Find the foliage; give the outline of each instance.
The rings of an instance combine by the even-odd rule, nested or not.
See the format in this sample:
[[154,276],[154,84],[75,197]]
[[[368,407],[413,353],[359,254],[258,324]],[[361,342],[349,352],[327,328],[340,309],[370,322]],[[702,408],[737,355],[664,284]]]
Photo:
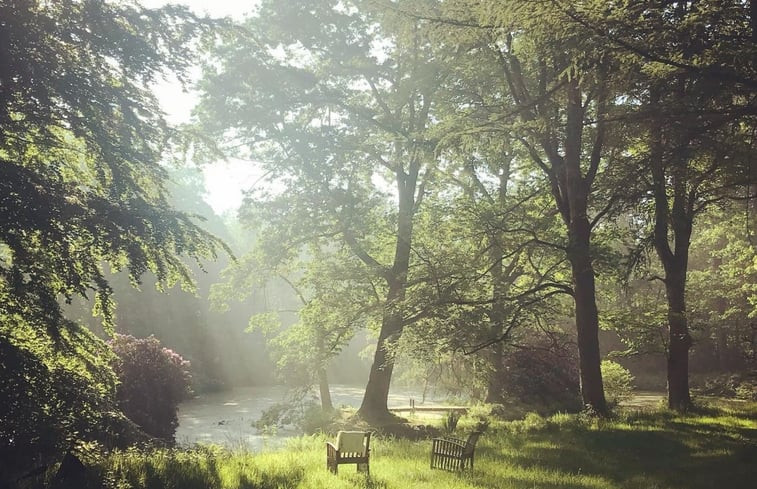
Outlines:
[[723,374],[709,377],[704,381],[704,385],[697,389],[697,392],[704,395],[739,399],[747,401],[757,401],[757,374],[751,373],[745,373],[743,374]]
[[691,366],[701,372],[717,370],[737,372],[757,369],[757,280],[757,250],[752,236],[744,231],[750,229],[750,218],[754,220],[753,202],[747,205],[723,205],[702,216],[698,224],[700,232],[693,236],[687,297],[689,307],[688,312],[696,340]]
[[188,215],[173,210],[168,204],[164,184],[167,175],[160,162],[170,132],[158,104],[147,87],[165,68],[181,73],[191,60],[191,39],[204,27],[186,9],[175,7],[147,11],[134,2],[0,2],[3,23],[0,29],[0,61],[4,67],[0,76],[0,234],[0,298],[4,314],[22,314],[30,323],[55,332],[65,324],[57,297],[70,300],[94,292],[96,308],[107,325],[112,325],[113,300],[103,269],[105,262],[114,270],[127,269],[134,284],[147,269],[153,271],[161,284],[191,283],[189,270],[176,256],[211,257],[221,244],[194,224]]
[[479,403],[467,406],[467,410],[460,420],[460,423],[464,430],[475,430],[486,431],[492,425],[495,420],[500,419],[501,411],[503,406],[498,404],[482,404]]
[[552,340],[546,339],[511,349],[507,353],[504,360],[507,376],[503,381],[504,394],[503,399],[519,404],[523,404],[542,413],[550,413],[560,410],[575,411],[581,408],[579,393],[577,365],[575,346],[565,342],[565,338],[555,335]]
[[[302,259],[293,258],[286,264],[277,263],[276,254],[281,250],[268,248],[258,241],[254,249],[224,271],[227,282],[213,286],[213,297],[216,303],[228,303],[230,294],[240,299],[261,291],[273,297],[267,304],[268,311],[250,316],[248,332],[259,332],[267,341],[268,353],[276,363],[276,371],[279,381],[296,390],[309,389],[320,384],[321,389],[327,389],[326,370],[333,358],[337,356],[353,337],[356,331],[367,323],[375,313],[368,285],[362,280],[358,264],[347,255],[311,247]],[[329,409],[328,403],[324,401],[324,408]]]
[[137,339],[132,336],[116,334],[109,343],[117,358],[113,366],[119,381],[117,396],[119,406],[126,416],[152,436],[173,442],[175,431],[178,425],[178,404],[191,395],[190,384],[189,363],[178,354],[167,348],[162,347],[160,342],[153,336],[143,339]]
[[453,434],[456,429],[461,416],[459,412],[454,410],[449,410],[447,415],[443,417],[442,422],[442,427],[443,431],[447,434]]
[[193,39],[209,27],[180,7],[147,10],[135,1],[4,1],[0,1],[0,160],[0,342],[2,350],[3,430],[3,452],[11,444],[11,455],[1,458],[15,470],[23,470],[34,464],[48,464],[76,444],[104,438],[105,446],[112,445],[111,421],[124,427],[113,400],[114,378],[108,364],[111,356],[102,342],[64,315],[62,305],[77,298],[92,299],[107,332],[113,329],[115,305],[106,272],[126,271],[133,286],[147,270],[155,273],[160,289],[177,283],[191,289],[191,271],[181,257],[196,261],[212,257],[224,245],[197,226],[189,215],[170,208],[166,187],[167,172],[161,162],[173,130],[166,125],[160,106],[148,87],[167,70],[180,76],[193,60]]
[[118,417],[115,400],[115,377],[106,360],[111,357],[105,344],[84,328],[78,326],[62,332],[58,344],[36,328],[12,316],[0,322],[0,396],[3,400],[0,404],[0,485],[12,487],[15,480],[28,473],[54,463],[59,454],[75,448],[81,442],[94,441],[112,445],[113,423]]
[[261,416],[255,423],[255,427],[260,431],[266,433],[276,432],[278,428],[295,427],[299,432],[309,434],[330,431],[330,427],[336,419],[338,412],[333,410],[325,410],[314,400],[295,400],[291,400],[275,404],[263,412]]
[[633,393],[633,386],[634,378],[630,371],[618,363],[610,360],[603,360],[601,365],[603,381],[606,395],[611,406],[616,405],[632,397]]

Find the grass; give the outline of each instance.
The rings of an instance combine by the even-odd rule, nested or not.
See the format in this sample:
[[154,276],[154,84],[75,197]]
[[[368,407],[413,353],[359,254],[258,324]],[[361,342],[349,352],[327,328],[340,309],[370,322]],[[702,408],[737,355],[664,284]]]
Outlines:
[[[163,450],[146,453],[131,451],[116,453],[101,462],[100,469],[113,486],[121,488],[179,488],[188,489],[253,488],[257,489],[358,488],[370,489],[417,488],[440,489],[490,488],[598,489],[633,488],[656,489],[671,488],[702,489],[716,487],[753,488],[757,479],[757,403],[723,405],[683,416],[664,411],[628,411],[611,420],[597,420],[574,415],[557,415],[547,419],[531,414],[521,421],[493,423],[478,444],[474,470],[459,474],[429,469],[430,442],[377,438],[372,442],[371,477],[356,473],[354,465],[341,466],[337,477],[325,469],[325,436],[303,437],[293,440],[283,450],[257,453],[202,447],[191,450]],[[461,420],[459,430],[465,432],[467,426]]]

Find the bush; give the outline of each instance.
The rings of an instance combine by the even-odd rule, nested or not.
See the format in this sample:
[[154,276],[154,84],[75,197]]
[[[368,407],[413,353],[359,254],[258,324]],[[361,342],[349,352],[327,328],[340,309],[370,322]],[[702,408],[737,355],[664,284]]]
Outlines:
[[560,411],[577,411],[581,409],[581,403],[579,389],[578,363],[575,347],[566,340],[563,344],[546,340],[535,340],[528,346],[524,346],[509,352],[503,364],[508,374],[503,380],[502,402],[506,405],[513,404],[544,414]]
[[178,421],[177,411],[179,403],[191,395],[190,385],[189,362],[172,350],[162,347],[158,339],[152,336],[145,339],[138,339],[128,335],[116,335],[110,344],[117,358],[114,364],[114,369],[120,382],[117,388],[117,398],[119,406],[126,416],[150,435],[173,443]]
[[698,393],[704,395],[738,399],[748,401],[757,401],[757,372],[752,373],[724,374],[710,377],[705,381],[704,386],[698,389]]
[[291,427],[297,429],[303,433],[310,434],[329,431],[339,415],[339,411],[329,410],[324,410],[319,403],[312,400],[305,399],[290,395],[288,400],[275,404],[263,411],[262,416],[253,424],[262,433],[273,433],[279,428]]
[[601,364],[601,371],[606,399],[611,406],[616,405],[632,396],[634,386],[633,385],[634,379],[629,370],[614,361],[604,360]]
[[59,461],[65,453],[84,443],[97,441],[106,443],[109,433],[108,413],[115,410],[115,377],[103,357],[108,358],[109,353],[106,345],[84,328],[70,323],[55,340],[35,326],[11,317],[4,317],[0,323],[0,487],[18,487],[20,477],[24,479],[29,487],[40,487],[41,482],[29,474],[43,475],[45,469]]
[[502,406],[498,404],[475,404],[470,406],[469,406],[466,412],[460,419],[460,424],[463,430],[467,430],[486,431],[495,419],[499,417],[499,412]]
[[447,434],[452,434],[456,429],[461,416],[458,411],[450,410],[447,414],[442,420],[442,427],[443,431]]

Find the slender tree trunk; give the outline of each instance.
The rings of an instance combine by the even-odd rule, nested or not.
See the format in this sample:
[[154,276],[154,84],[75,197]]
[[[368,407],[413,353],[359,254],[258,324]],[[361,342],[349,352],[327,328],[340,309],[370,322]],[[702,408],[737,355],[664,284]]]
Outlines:
[[[718,365],[718,369],[722,372],[727,372],[730,368],[730,361],[727,329],[723,324],[723,318],[726,312],[728,305],[728,301],[725,297],[721,296],[715,299],[716,309],[719,319],[715,327],[715,349]],[[722,264],[722,258],[716,256],[712,261],[712,271],[715,277]],[[726,244],[721,239],[717,246],[722,247]]]
[[[566,223],[568,230],[568,241],[567,257],[571,265],[572,273],[579,358],[580,382],[583,403],[599,415],[607,415],[607,406],[604,394],[600,365],[601,361],[598,336],[598,315],[594,274],[590,248],[591,226],[588,216],[588,196],[591,189],[593,176],[584,177],[581,170],[581,154],[584,111],[578,82],[574,81],[568,87],[568,101],[566,127],[563,187],[568,206]],[[599,136],[595,148],[597,165],[602,142]]]
[[598,414],[604,415],[607,411],[600,366],[601,360],[598,336],[598,312],[595,299],[596,294],[594,272],[591,260],[589,242],[590,235],[588,219],[583,222],[575,222],[570,232],[570,243],[568,253],[568,258],[572,270],[579,358],[581,394],[584,405],[589,406]]
[[486,403],[500,403],[503,399],[503,382],[504,378],[507,373],[504,366],[504,350],[502,342],[496,342],[491,348],[489,357],[491,365],[491,371],[487,387],[487,394],[485,400]]
[[319,387],[321,403],[323,411],[333,411],[333,406],[329,388],[329,384],[327,374],[325,368],[319,368],[318,376],[319,380]]
[[[494,338],[500,338],[505,333],[506,311],[505,297],[508,287],[505,281],[502,261],[504,253],[499,237],[495,237],[491,240],[490,247],[491,273],[493,284],[492,294],[493,302],[488,314],[491,325],[490,335]],[[502,341],[498,341],[490,347],[488,358],[490,363],[490,371],[485,402],[492,403],[502,402],[503,384],[504,378],[507,374],[504,364],[504,347]]]
[[[495,338],[500,337],[504,334],[506,309],[505,302],[506,285],[504,281],[504,273],[502,261],[504,253],[500,236],[496,234],[490,237],[490,250],[489,255],[491,266],[490,272],[493,284],[492,291],[493,302],[488,314],[491,325],[490,335]],[[491,346],[488,354],[491,369],[487,389],[486,402],[491,403],[502,401],[503,378],[506,373],[504,367],[504,350],[502,341],[498,341]]]
[[[491,266],[490,271],[492,282],[492,297],[493,301],[489,314],[489,319],[492,326],[491,334],[493,338],[500,338],[505,333],[507,314],[506,295],[515,277],[513,271],[517,264],[518,257],[513,258],[506,270],[503,262],[504,256],[504,234],[496,229],[489,235],[489,258]],[[503,392],[504,379],[507,374],[504,364],[504,350],[503,341],[499,341],[490,347],[489,358],[491,369],[489,377],[485,402],[492,403],[502,402]],[[496,208],[503,216],[506,211],[508,192],[508,184],[511,172],[511,156],[503,155],[503,165],[500,171],[496,200]]]
[[[668,341],[667,364],[668,398],[669,408],[679,411],[687,411],[691,405],[688,374],[688,354],[692,342],[688,329],[686,312],[685,293],[689,250],[693,219],[692,199],[687,195],[686,154],[679,155],[678,166],[673,166],[670,176],[666,175],[665,161],[663,157],[665,144],[663,138],[663,130],[659,120],[655,120],[651,127],[651,159],[655,208],[654,246],[665,271],[664,279],[668,306]],[[673,186],[673,201],[670,207],[668,193],[668,184]],[[672,249],[669,237],[671,230],[673,241]]]

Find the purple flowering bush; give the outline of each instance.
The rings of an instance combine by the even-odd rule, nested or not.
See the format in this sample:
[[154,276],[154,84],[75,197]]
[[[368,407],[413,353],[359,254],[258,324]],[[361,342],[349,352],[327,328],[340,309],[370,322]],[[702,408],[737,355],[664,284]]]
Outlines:
[[113,367],[120,382],[117,388],[117,399],[122,412],[149,435],[173,442],[178,422],[177,412],[179,403],[191,396],[189,368],[190,364],[177,353],[161,345],[159,340],[153,336],[141,339],[128,335],[117,334],[110,342],[111,347],[117,358]]

